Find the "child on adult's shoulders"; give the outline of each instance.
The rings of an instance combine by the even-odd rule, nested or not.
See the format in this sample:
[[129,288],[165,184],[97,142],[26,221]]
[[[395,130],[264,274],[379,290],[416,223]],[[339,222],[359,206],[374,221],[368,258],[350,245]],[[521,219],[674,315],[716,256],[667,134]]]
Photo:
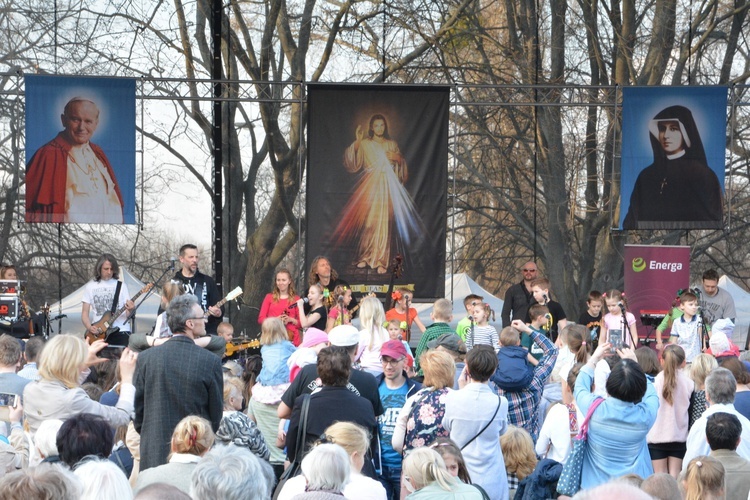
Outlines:
[[526,348],[521,346],[521,332],[513,326],[502,328],[500,335],[500,348],[497,354],[498,366],[491,379],[499,388],[509,392],[520,392],[529,386],[533,378],[535,365],[537,361],[531,356]]
[[[567,318],[564,310],[559,303],[551,299],[551,288],[549,279],[545,278],[536,278],[531,285],[531,290],[536,303],[547,306],[550,317],[548,319],[547,326],[545,329],[546,335],[554,341],[557,339],[557,333],[567,325]],[[531,322],[531,307],[527,318],[527,322]]]

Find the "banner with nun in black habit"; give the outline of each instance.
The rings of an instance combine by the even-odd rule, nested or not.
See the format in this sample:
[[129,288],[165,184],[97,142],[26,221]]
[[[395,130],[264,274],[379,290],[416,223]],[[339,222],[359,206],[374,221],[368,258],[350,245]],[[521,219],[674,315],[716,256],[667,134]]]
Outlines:
[[622,229],[717,229],[722,227],[725,153],[727,87],[692,88],[652,87],[645,88],[631,87],[623,89],[623,132],[620,225]]

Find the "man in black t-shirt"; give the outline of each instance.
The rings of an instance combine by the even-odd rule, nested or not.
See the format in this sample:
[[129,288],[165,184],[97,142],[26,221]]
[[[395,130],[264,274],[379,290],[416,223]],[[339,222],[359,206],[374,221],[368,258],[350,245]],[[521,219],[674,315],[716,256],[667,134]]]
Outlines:
[[213,278],[202,273],[198,269],[198,263],[199,257],[197,247],[192,244],[185,244],[180,249],[179,258],[182,269],[174,275],[173,280],[178,281],[183,285],[185,293],[195,295],[198,299],[199,304],[208,317],[206,328],[206,334],[216,335],[218,324],[222,322],[223,308],[214,307],[222,298],[221,294]]
[[[279,418],[290,418],[295,399],[304,394],[311,394],[322,386],[317,374],[317,365],[307,365],[302,369],[284,394],[277,410]],[[377,416],[383,414],[384,410],[381,403],[376,380],[371,374],[363,371],[352,369],[349,376],[349,381],[346,387],[352,392],[370,401]],[[332,348],[343,350],[349,355],[353,364],[359,344],[359,331],[351,325],[341,325],[332,329],[328,336]]]
[[[566,315],[561,305],[557,302],[550,299],[550,281],[546,278],[538,278],[532,282],[532,292],[536,303],[548,306],[549,312],[549,321],[546,330],[553,342],[557,340],[558,331],[564,329],[567,324]],[[528,316],[526,323],[530,323]]]

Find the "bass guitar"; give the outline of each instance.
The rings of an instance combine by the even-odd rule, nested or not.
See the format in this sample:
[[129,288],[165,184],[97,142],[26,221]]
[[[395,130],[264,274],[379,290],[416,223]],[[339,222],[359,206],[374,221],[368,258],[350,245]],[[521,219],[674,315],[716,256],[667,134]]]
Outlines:
[[[110,335],[119,331],[119,327],[111,327],[112,323],[124,313],[127,308],[124,306],[113,313],[107,311],[100,320],[92,324],[100,330],[98,334],[91,333],[88,329],[85,333],[86,339],[90,345],[97,340],[108,338]],[[149,283],[130,299],[134,302],[143,294],[148,292],[154,287],[153,283]]]

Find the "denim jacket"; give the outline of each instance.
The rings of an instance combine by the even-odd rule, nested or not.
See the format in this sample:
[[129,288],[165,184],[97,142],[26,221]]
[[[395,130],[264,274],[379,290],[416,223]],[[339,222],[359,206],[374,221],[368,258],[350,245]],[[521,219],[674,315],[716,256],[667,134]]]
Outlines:
[[290,382],[290,372],[287,361],[291,355],[296,349],[292,343],[288,341],[284,341],[270,345],[265,345],[261,347],[261,354],[263,365],[260,373],[258,377],[258,382],[265,386],[272,386]]

